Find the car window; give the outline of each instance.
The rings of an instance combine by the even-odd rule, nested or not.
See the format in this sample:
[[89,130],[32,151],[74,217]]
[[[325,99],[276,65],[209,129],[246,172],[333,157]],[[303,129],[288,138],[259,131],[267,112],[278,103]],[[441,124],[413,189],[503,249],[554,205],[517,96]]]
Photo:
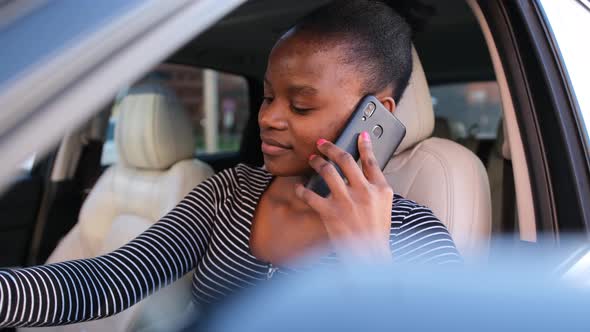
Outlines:
[[487,81],[485,82],[473,82],[438,85],[430,88],[436,121],[434,136],[452,139],[461,143],[468,139],[483,140],[492,140],[496,138],[502,112],[499,90],[496,82]]
[[590,86],[590,66],[587,61],[590,57],[590,43],[586,42],[580,42],[579,32],[584,31],[590,31],[590,1],[585,1],[565,0],[557,2],[553,1],[541,0],[548,29],[547,33],[552,36],[558,49],[559,55],[556,60],[563,62],[569,82],[565,83],[571,85],[571,91],[574,104],[577,103],[580,119],[579,124],[585,129],[583,134],[586,136],[588,152],[590,157],[590,94],[588,90]]
[[[242,134],[249,115],[249,102],[248,87],[246,79],[240,76],[212,70],[172,64],[161,64],[145,77],[158,79],[175,93],[188,113],[192,122],[195,134],[195,157],[206,155],[238,151]],[[101,160],[101,164],[104,166],[116,163],[118,158],[114,138],[117,114],[112,114],[108,126]],[[115,103],[119,102],[127,94],[124,89],[119,94]]]

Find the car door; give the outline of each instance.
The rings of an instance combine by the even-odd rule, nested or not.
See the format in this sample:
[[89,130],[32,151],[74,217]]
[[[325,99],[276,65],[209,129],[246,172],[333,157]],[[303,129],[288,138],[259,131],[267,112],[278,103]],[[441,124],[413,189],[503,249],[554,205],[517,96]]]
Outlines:
[[44,185],[43,165],[32,156],[20,166],[14,179],[14,181],[9,188],[0,195],[0,266],[20,266],[25,265],[34,228],[42,196],[42,192]]

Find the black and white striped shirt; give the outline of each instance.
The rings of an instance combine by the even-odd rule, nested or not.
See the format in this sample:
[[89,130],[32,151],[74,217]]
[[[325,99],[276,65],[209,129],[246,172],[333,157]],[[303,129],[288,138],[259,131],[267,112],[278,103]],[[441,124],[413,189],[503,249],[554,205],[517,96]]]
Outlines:
[[[210,303],[221,299],[235,291],[269,278],[274,270],[270,265],[255,258],[248,247],[254,211],[261,196],[272,180],[272,175],[263,169],[241,164],[216,175],[194,188],[173,210],[135,239],[113,252],[99,257],[26,268],[0,270],[0,326],[37,326],[60,325],[110,316],[127,308],[148,295],[194,270],[192,291],[196,304]],[[460,258],[444,225],[424,206],[395,195],[392,204],[390,242],[394,260],[442,263],[459,262]],[[277,273],[290,273],[294,270],[278,269]],[[323,258],[329,261],[334,255]]]

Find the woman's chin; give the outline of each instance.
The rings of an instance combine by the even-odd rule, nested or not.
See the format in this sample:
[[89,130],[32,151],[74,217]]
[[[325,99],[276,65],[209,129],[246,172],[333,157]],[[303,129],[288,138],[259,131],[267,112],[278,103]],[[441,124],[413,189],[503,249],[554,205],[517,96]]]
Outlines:
[[291,160],[291,158],[280,158],[263,155],[264,157],[264,165],[266,170],[274,176],[285,177],[296,176],[300,176],[304,175],[309,174],[310,168],[307,163],[303,163],[299,160]]

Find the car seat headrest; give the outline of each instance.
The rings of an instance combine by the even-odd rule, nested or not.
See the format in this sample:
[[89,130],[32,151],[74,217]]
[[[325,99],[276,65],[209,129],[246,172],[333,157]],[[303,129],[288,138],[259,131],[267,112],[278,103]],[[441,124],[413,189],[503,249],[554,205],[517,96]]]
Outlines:
[[174,93],[157,81],[151,80],[131,87],[128,92],[116,105],[114,112],[118,112],[115,139],[120,160],[124,165],[134,168],[156,170],[166,169],[179,161],[192,158],[194,151],[194,134],[189,116]]
[[413,68],[408,85],[399,102],[394,113],[406,127],[406,135],[402,142],[396,151],[396,155],[414,146],[423,140],[431,136],[434,128],[434,114],[430,92],[424,71],[416,51],[413,47],[412,49],[413,63]]

